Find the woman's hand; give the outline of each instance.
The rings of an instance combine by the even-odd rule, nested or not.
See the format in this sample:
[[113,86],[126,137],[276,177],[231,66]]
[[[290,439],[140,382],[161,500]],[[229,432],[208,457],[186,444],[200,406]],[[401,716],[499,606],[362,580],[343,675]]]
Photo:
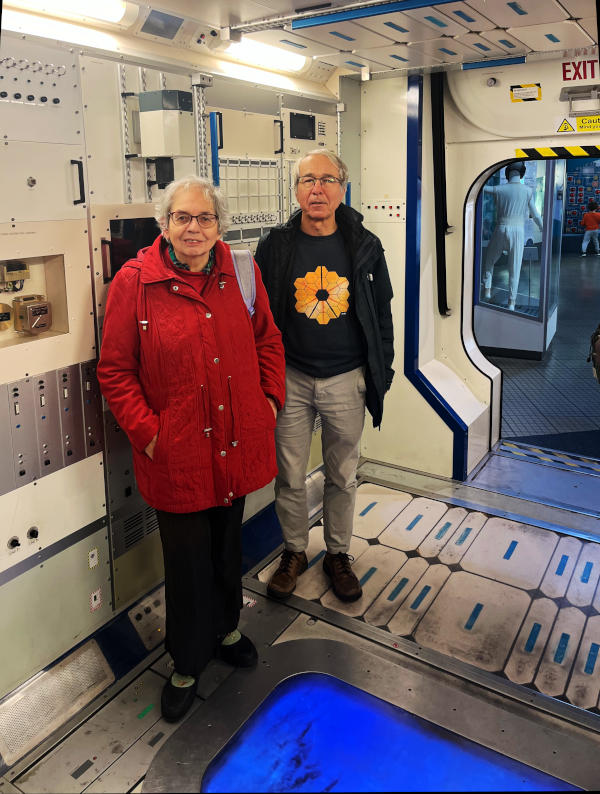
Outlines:
[[148,457],[152,460],[153,458],[154,451],[158,436],[157,432],[153,438],[144,450]]
[[277,418],[277,407],[275,402],[272,398],[268,397],[267,396],[267,401],[268,401],[273,411],[275,419]]

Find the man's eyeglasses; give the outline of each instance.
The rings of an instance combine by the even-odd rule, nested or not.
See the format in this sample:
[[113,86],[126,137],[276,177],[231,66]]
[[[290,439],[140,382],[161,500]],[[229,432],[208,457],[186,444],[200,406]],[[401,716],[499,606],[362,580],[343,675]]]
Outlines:
[[325,176],[320,178],[311,176],[298,177],[297,184],[305,188],[313,188],[318,181],[322,187],[329,187],[337,184],[341,184],[341,179],[331,176]]
[[183,212],[175,211],[177,212],[170,212],[169,216],[174,225],[179,226],[186,226],[190,224],[193,219],[195,219],[200,227],[204,228],[208,228],[214,225],[218,219],[217,215],[208,213],[204,213],[197,215],[193,215]]

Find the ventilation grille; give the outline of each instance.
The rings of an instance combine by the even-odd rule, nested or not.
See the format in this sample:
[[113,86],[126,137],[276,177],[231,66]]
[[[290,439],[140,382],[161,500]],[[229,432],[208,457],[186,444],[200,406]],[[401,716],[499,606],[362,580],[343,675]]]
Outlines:
[[0,705],[0,754],[5,762],[10,766],[41,742],[61,725],[87,705],[114,681],[114,675],[96,643],[92,640],[84,645],[58,664],[37,676],[18,690]]
[[320,136],[325,136],[327,132],[326,129],[326,122],[324,121],[318,121],[317,124],[317,134]]
[[141,498],[135,507],[135,511],[125,516],[123,514],[124,510],[115,512],[111,526],[113,553],[116,558],[127,552],[145,538],[158,530],[158,521],[155,509],[140,503]]

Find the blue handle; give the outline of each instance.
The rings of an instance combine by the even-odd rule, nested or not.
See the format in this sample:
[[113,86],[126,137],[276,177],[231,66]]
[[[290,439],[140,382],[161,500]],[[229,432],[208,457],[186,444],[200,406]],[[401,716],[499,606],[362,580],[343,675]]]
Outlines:
[[210,112],[209,117],[211,148],[211,159],[213,184],[216,186],[220,186],[219,158],[218,154],[220,138],[219,133],[218,116],[218,112]]

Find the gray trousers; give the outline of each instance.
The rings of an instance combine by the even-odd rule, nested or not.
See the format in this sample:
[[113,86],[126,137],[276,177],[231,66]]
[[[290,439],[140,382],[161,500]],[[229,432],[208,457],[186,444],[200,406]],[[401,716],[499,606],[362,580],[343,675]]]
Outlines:
[[322,447],[325,475],[323,507],[324,511],[324,537],[329,553],[347,553],[352,535],[356,487],[356,472],[359,455],[359,445],[365,418],[365,384],[363,367],[329,378],[314,378],[288,366],[286,370],[286,399],[284,409],[277,415],[276,442],[278,473],[275,483],[276,510],[283,532],[285,547],[295,553],[305,550],[308,543],[308,515],[305,481],[315,416],[320,413],[322,425]]

